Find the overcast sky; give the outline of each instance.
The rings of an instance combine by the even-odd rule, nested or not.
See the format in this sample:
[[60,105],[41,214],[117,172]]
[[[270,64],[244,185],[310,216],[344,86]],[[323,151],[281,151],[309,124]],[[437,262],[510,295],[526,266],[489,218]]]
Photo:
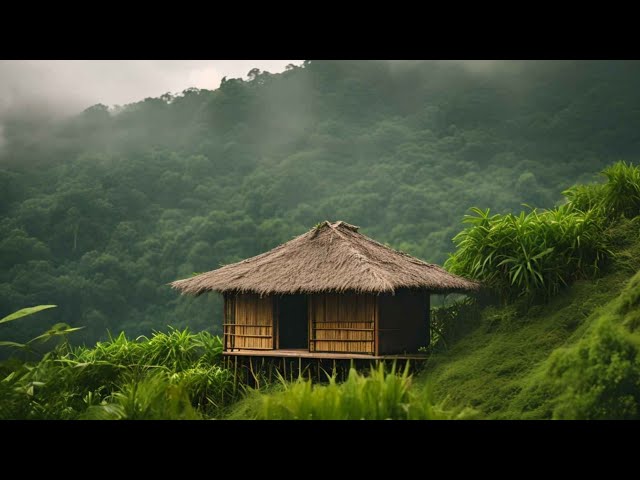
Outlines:
[[8,112],[32,109],[58,111],[62,113],[76,113],[94,104],[121,105],[161,95],[167,92],[176,93],[191,87],[217,89],[223,76],[230,78],[246,77],[247,72],[254,67],[274,73],[283,71],[288,63],[301,64],[301,60],[110,60],[64,60],[60,61],[46,60],[2,60],[0,64],[0,117]]

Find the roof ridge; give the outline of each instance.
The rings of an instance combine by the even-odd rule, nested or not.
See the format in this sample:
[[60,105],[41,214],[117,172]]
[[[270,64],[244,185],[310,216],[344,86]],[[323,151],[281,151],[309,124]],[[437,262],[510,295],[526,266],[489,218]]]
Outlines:
[[338,228],[343,227],[355,232],[359,232],[358,231],[360,227],[348,223],[344,221],[340,220],[331,225],[332,228]]

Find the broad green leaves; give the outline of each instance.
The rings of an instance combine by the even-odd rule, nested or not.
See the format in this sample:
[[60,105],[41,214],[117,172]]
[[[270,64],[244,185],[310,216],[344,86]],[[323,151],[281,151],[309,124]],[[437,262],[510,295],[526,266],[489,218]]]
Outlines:
[[569,202],[552,210],[532,210],[528,213],[522,212],[517,216],[512,214],[491,216],[489,209],[470,208],[471,214],[465,216],[462,222],[472,225],[453,238],[458,248],[445,264],[451,271],[481,281],[507,297],[544,293],[545,297],[554,294],[562,287],[579,278],[589,278],[598,275],[605,260],[612,255],[608,245],[607,229],[619,215],[630,217],[640,215],[640,168],[624,162],[618,162],[602,172],[609,182],[601,185],[577,185],[563,192]]
[[444,265],[453,272],[478,280],[495,289],[505,297],[528,295],[539,293],[549,296],[557,292],[560,287],[577,278],[591,277],[596,275],[610,252],[606,246],[605,229],[606,224],[603,217],[577,210],[570,204],[554,210],[523,212],[519,215],[489,215],[489,210],[472,209],[473,215],[466,215],[464,222],[473,225],[459,233],[453,240],[459,248]]
[[0,324],[16,320],[25,316],[31,315],[36,313],[40,311],[56,307],[56,305],[40,305],[38,306],[24,308],[13,313],[1,319],[0,320]]

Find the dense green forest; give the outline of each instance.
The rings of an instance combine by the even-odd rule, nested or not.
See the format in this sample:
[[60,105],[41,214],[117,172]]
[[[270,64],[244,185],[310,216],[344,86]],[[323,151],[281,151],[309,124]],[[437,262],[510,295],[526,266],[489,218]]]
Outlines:
[[217,295],[181,299],[166,283],[262,252],[305,231],[320,220],[344,220],[362,227],[365,234],[426,260],[443,264],[456,246],[452,241],[469,206],[491,209],[492,214],[520,211],[523,203],[548,209],[564,201],[561,192],[576,182],[590,182],[601,169],[620,159],[637,160],[640,144],[637,128],[640,120],[640,63],[623,61],[501,61],[484,70],[469,69],[461,62],[307,61],[278,75],[252,70],[246,79],[225,79],[215,91],[193,89],[116,108],[96,105],[69,119],[46,119],[33,112],[2,119],[4,140],[0,155],[0,317],[29,305],[58,304],[26,321],[4,326],[14,341],[25,341],[57,321],[87,328],[74,333],[75,342],[93,342],[124,330],[130,338],[172,326],[219,333],[221,306]]

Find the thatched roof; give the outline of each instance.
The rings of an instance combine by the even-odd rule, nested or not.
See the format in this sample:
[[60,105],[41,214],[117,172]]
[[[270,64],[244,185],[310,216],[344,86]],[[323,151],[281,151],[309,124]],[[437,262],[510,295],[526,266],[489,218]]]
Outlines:
[[404,287],[425,289],[435,292],[472,291],[479,289],[479,284],[447,272],[439,266],[427,263],[381,244],[359,233],[357,227],[341,221],[334,223],[326,221],[309,231],[263,254],[189,278],[172,282],[171,286],[184,293],[199,294],[208,291],[231,292],[251,292],[261,294],[281,294],[354,291],[372,293],[391,292]]

